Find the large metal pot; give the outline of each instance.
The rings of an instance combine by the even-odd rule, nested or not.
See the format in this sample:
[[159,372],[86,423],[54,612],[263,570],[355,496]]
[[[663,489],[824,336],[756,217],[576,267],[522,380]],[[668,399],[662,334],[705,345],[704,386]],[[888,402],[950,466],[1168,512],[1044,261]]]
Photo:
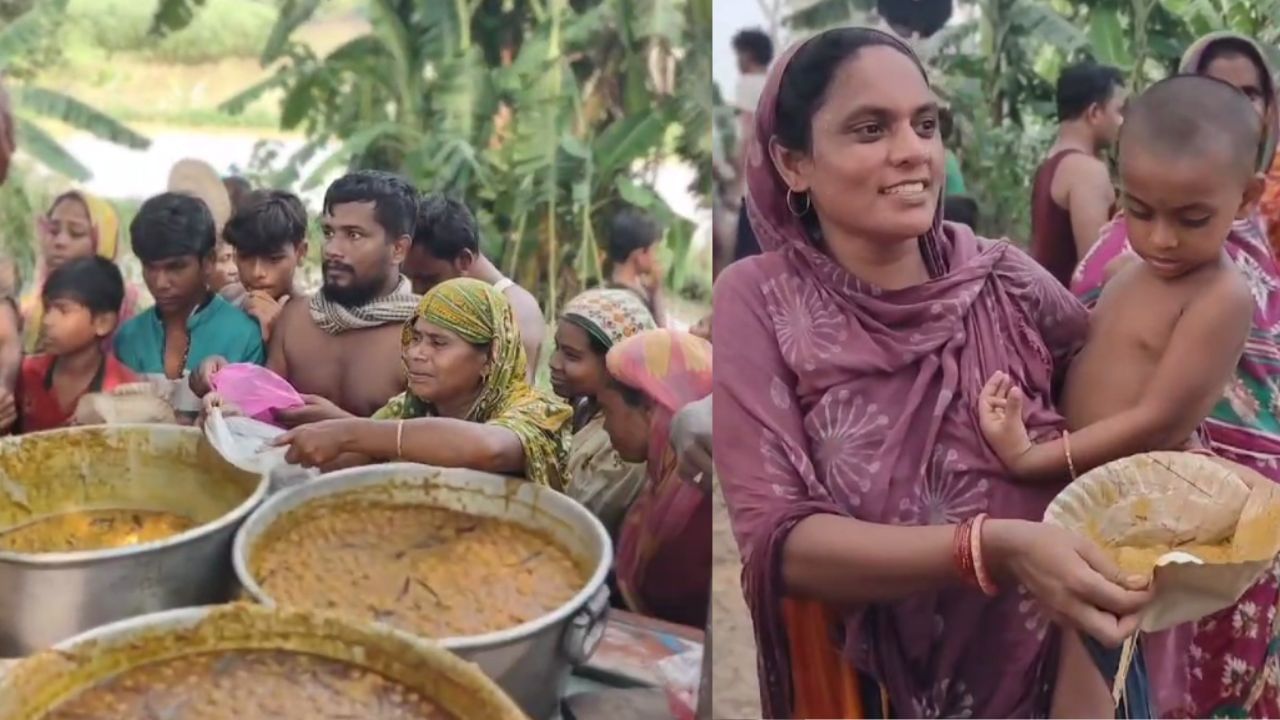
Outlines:
[[183,608],[129,619],[98,628],[21,662],[0,678],[0,717],[10,720],[39,720],[60,703],[124,671],[153,662],[169,660],[197,653],[236,650],[281,650],[305,653],[353,664],[378,673],[430,699],[454,716],[462,719],[519,720],[525,716],[493,682],[471,664],[424,640],[384,627],[353,622],[330,615],[298,611],[285,611],[244,604],[199,608]]
[[0,439],[0,532],[43,516],[95,508],[123,508],[175,512],[199,521],[198,527],[162,540],[113,549],[35,554],[0,551],[0,657],[27,655],[94,627],[133,616],[178,607],[213,604],[230,599],[237,590],[229,553],[234,530],[267,494],[268,479],[233,468],[208,446],[199,430],[169,425],[123,425],[74,428]]
[[307,503],[366,495],[408,504],[424,504],[505,520],[545,533],[592,571],[588,582],[571,600],[547,615],[505,630],[473,636],[433,638],[444,647],[477,664],[533,718],[550,718],[557,712],[560,697],[572,668],[590,657],[602,637],[608,609],[608,591],[605,582],[612,558],[611,540],[602,524],[585,508],[565,495],[521,480],[478,472],[407,464],[389,464],[334,472],[270,498],[243,524],[234,541],[233,556],[235,571],[249,595],[262,603],[275,604],[252,575],[250,559],[258,540],[285,514]]

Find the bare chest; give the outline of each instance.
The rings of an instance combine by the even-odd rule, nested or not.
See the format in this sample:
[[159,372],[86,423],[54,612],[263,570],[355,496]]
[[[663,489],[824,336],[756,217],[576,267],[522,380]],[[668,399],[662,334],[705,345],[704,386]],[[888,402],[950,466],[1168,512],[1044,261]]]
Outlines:
[[1116,292],[1105,294],[1091,315],[1089,332],[1085,346],[1072,363],[1063,396],[1063,410],[1069,426],[1074,429],[1085,426],[1114,415],[1135,404],[1143,395],[1159,363],[1167,350],[1175,328],[1191,297],[1188,286],[1180,286],[1142,278],[1115,288]]
[[371,329],[350,331],[334,336],[321,330],[309,319],[290,330],[283,348],[291,382],[299,392],[326,397],[344,409],[357,415],[367,417],[380,408],[393,396],[403,391],[405,385],[400,346],[401,328],[395,324]]

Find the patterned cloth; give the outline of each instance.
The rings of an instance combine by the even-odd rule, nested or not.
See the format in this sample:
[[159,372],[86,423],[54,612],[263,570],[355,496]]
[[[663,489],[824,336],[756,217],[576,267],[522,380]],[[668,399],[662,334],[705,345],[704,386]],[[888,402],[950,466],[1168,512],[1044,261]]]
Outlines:
[[[566,494],[581,503],[600,519],[616,542],[624,515],[643,489],[647,476],[645,463],[624,462],[612,445],[603,423],[603,417],[589,400],[582,405],[592,414],[574,434],[568,458]],[[563,320],[579,326],[607,350],[622,341],[643,331],[656,328],[652,316],[641,300],[632,291],[612,289],[594,289],[585,291],[571,300],[564,309]]]
[[631,610],[674,622],[701,627],[705,625],[711,582],[711,496],[680,475],[669,438],[672,418],[683,406],[706,397],[712,390],[712,344],[683,331],[649,330],[627,339],[612,348],[607,355],[608,372],[618,381],[644,393],[653,404],[647,465],[649,482],[624,519],[616,560],[616,575],[621,592]]
[[656,325],[653,316],[640,298],[633,291],[618,289],[594,289],[583,292],[572,299],[565,307],[563,312],[564,318],[578,325],[603,345],[608,348],[642,331],[654,329]]
[[[1274,566],[1230,609],[1147,639],[1148,660],[1158,715],[1202,717],[1217,715],[1280,718],[1280,676],[1276,672],[1280,647],[1276,611],[1280,596],[1280,579]],[[1280,270],[1257,216],[1233,223],[1225,248],[1250,285],[1256,304],[1252,328],[1234,377],[1205,424],[1210,446],[1217,454],[1247,466],[1276,481],[1280,479]],[[1101,236],[1076,269],[1072,289],[1090,308],[1100,296],[1108,265],[1123,255],[1134,256],[1122,213],[1103,228]],[[1194,44],[1183,61],[1182,72],[1202,71],[1201,58],[1212,43],[1228,37],[1258,47],[1246,37],[1230,33],[1214,33]],[[1267,132],[1258,167],[1266,169],[1280,135],[1274,94],[1266,98],[1268,107]],[[1266,53],[1258,53],[1265,63]]]
[[349,307],[328,300],[323,291],[312,294],[309,303],[310,313],[317,326],[330,335],[337,335],[347,331],[379,327],[389,324],[410,322],[414,317],[420,298],[413,293],[410,281],[402,275],[392,294],[382,296],[356,307]]
[[[525,455],[525,473],[530,481],[559,490],[563,488],[572,413],[570,407],[548,393],[530,386],[525,380],[526,356],[511,306],[502,294],[486,283],[468,278],[456,278],[435,286],[422,297],[413,317],[405,322],[401,345],[406,351],[413,342],[412,327],[418,318],[456,334],[471,344],[489,346],[490,362],[484,385],[466,420],[507,428],[519,436]],[[382,419],[433,417],[437,414],[430,404],[405,391],[392,399],[372,417]]]
[[1273,256],[1280,257],[1280,152],[1273,157],[1273,162],[1267,173],[1266,185],[1259,201],[1259,212],[1264,222],[1271,252]]
[[[113,206],[100,198],[82,191],[71,191],[55,200],[55,204],[66,198],[76,198],[85,205],[90,219],[92,240],[95,254],[116,263],[120,242],[120,229],[118,216]],[[40,348],[44,307],[42,297],[43,287],[49,273],[42,256],[37,262],[36,279],[29,291],[21,298],[20,307],[23,318],[23,336],[24,352],[29,354],[38,352]],[[124,297],[120,308],[117,329],[135,315],[139,294],[136,286],[126,280]],[[44,225],[48,217],[39,219],[38,235],[43,236],[46,231]]]
[[[748,154],[750,221],[766,252],[727,267],[714,289],[715,345],[722,359],[715,373],[715,460],[744,564],[744,589],[756,628],[764,716],[791,717],[809,656],[795,657],[789,648],[791,628],[783,619],[782,550],[792,528],[812,514],[833,514],[873,523],[912,526],[953,524],[983,511],[997,518],[1038,519],[1061,486],[1014,484],[980,435],[975,409],[985,379],[998,370],[1010,373],[1026,394],[1026,426],[1036,442],[1058,435],[1064,421],[1053,409],[1051,389],[1085,339],[1088,317],[1083,307],[1033,260],[1010,244],[977,238],[967,226],[942,223],[940,213],[919,241],[930,281],[890,292],[851,275],[816,245],[807,221],[787,208],[785,183],[768,160],[768,144],[774,133],[779,80],[795,50],[776,61],[757,118],[756,140]],[[995,598],[958,586],[920,592],[898,601],[838,609],[836,624],[817,636],[882,686],[897,717],[1031,717],[1048,711],[1054,630],[1027,589],[1009,582]]]

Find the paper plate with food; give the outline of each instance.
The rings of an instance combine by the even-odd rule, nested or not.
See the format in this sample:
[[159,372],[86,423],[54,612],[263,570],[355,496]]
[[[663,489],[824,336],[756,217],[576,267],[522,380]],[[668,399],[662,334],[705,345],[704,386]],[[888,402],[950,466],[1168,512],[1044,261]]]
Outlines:
[[1141,631],[1154,632],[1197,619],[1233,605],[1267,568],[1280,549],[1280,486],[1244,466],[1206,454],[1181,452],[1153,452],[1121,459],[1088,472],[1063,490],[1046,509],[1045,521],[1077,532],[1096,542],[1124,571],[1152,578],[1155,595],[1143,617]]

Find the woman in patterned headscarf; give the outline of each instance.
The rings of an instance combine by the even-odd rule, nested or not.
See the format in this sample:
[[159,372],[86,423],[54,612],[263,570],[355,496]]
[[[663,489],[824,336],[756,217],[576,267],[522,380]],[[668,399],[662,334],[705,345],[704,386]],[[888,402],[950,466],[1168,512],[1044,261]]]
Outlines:
[[628,607],[637,612],[674,622],[703,627],[707,618],[711,565],[711,496],[698,487],[699,478],[683,477],[669,438],[672,418],[683,406],[709,396],[712,386],[712,344],[685,332],[661,329],[644,331],[614,346],[607,355],[607,367],[612,380],[597,396],[604,413],[604,427],[620,457],[631,462],[647,461],[648,482],[625,517],[616,556],[616,572],[619,589]]
[[607,385],[609,377],[604,358],[611,347],[640,332],[656,328],[652,316],[641,300],[632,291],[616,289],[597,289],[583,292],[568,303],[557,327],[555,351],[550,360],[552,386],[558,395],[576,403],[575,430],[569,454],[566,493],[583,504],[598,517],[614,537],[624,514],[642,488],[645,477],[645,464],[624,462],[611,445],[595,395]]
[[490,472],[523,475],[533,482],[563,490],[572,410],[553,396],[531,387],[525,380],[525,354],[510,305],[502,294],[484,282],[460,277],[440,284],[423,296],[415,317],[406,323],[402,341],[408,391],[396,397],[370,419],[339,419],[305,425],[281,436],[275,444],[289,446],[288,461],[328,469],[387,460],[403,460],[445,467],[460,467]]
[[[37,232],[40,252],[36,272],[36,280],[20,302],[23,319],[23,342],[26,353],[38,352],[41,337],[44,309],[41,299],[44,283],[49,273],[69,260],[96,255],[115,262],[118,258],[120,232],[118,215],[113,207],[105,201],[82,191],[71,191],[58,196],[51,205],[47,213],[37,219]],[[134,316],[138,295],[136,286],[126,281],[124,300],[120,309],[118,327]]]

